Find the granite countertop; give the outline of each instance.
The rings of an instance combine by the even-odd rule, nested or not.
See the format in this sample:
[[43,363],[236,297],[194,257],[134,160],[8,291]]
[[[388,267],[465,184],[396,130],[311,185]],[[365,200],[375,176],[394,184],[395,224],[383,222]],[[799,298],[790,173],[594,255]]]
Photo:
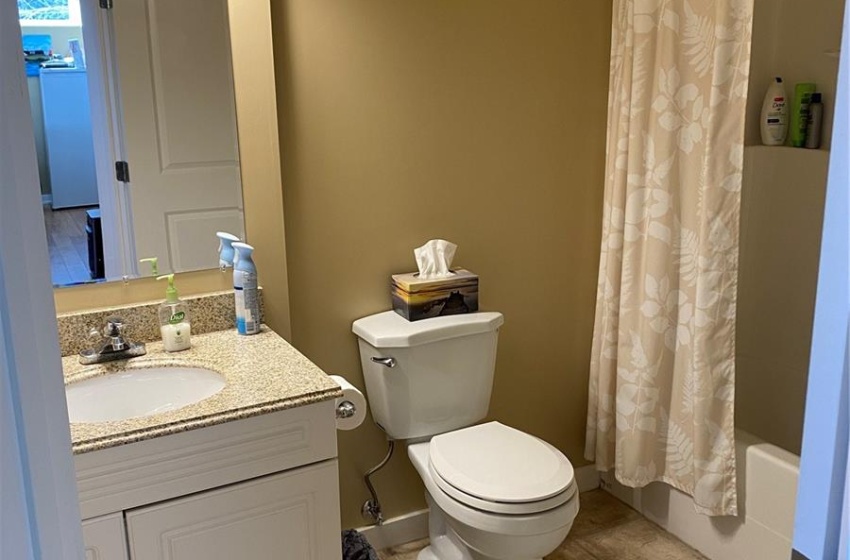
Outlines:
[[62,361],[66,384],[128,369],[169,366],[200,367],[220,373],[226,379],[226,386],[218,393],[204,400],[170,412],[117,421],[93,423],[70,423],[73,453],[79,454],[290,408],[336,398],[343,395],[338,385],[319,368],[273,331],[264,326],[258,335],[239,336],[234,329],[192,336],[192,349],[174,353],[165,353],[161,341],[146,344],[147,354],[141,357],[95,365],[81,365],[76,355],[63,357]]

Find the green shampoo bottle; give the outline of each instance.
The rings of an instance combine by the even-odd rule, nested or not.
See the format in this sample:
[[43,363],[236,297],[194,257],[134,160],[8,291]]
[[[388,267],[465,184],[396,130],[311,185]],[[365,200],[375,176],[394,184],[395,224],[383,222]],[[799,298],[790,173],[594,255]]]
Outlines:
[[816,85],[813,83],[798,83],[795,87],[792,107],[790,133],[790,139],[792,147],[804,147],[806,143],[806,139],[809,117],[809,107],[812,96],[816,90]]

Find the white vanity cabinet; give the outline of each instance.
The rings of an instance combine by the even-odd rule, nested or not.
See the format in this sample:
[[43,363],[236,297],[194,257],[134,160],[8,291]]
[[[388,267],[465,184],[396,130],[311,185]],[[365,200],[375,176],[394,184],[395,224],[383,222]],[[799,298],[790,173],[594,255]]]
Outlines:
[[85,545],[85,560],[127,560],[127,545],[123,514],[121,512],[83,521],[82,525]]
[[198,560],[269,559],[325,560],[340,556],[340,533],[338,527],[338,495],[327,481],[337,476],[336,461],[330,461],[259,479],[127,512],[126,519],[131,560]]
[[341,536],[334,400],[317,403],[75,455],[79,498],[84,521],[87,560],[219,560],[244,559],[341,560]]

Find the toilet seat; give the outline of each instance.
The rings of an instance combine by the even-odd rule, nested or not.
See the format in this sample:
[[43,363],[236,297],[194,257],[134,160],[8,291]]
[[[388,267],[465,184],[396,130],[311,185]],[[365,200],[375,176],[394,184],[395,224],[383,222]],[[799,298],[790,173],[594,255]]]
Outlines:
[[568,459],[554,447],[538,438],[496,422],[492,422],[435,436],[429,444],[429,471],[436,485],[453,499],[480,510],[509,515],[524,515],[541,512],[563,505],[577,495],[573,468]]
[[508,503],[483,500],[459,490],[443,479],[434,469],[433,465],[429,464],[429,470],[435,483],[445,494],[463,504],[485,512],[507,515],[525,515],[544,512],[565,504],[575,497],[577,490],[575,482],[562,493],[544,500],[532,502]]

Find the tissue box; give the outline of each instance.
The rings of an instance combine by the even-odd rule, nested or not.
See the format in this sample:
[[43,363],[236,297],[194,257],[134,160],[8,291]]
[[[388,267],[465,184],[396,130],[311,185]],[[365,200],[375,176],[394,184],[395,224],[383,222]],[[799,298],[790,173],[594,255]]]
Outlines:
[[419,272],[393,275],[391,287],[393,310],[410,321],[415,321],[434,317],[474,312],[478,310],[478,275],[461,268],[451,270],[453,276],[445,278],[424,280],[419,278]]

